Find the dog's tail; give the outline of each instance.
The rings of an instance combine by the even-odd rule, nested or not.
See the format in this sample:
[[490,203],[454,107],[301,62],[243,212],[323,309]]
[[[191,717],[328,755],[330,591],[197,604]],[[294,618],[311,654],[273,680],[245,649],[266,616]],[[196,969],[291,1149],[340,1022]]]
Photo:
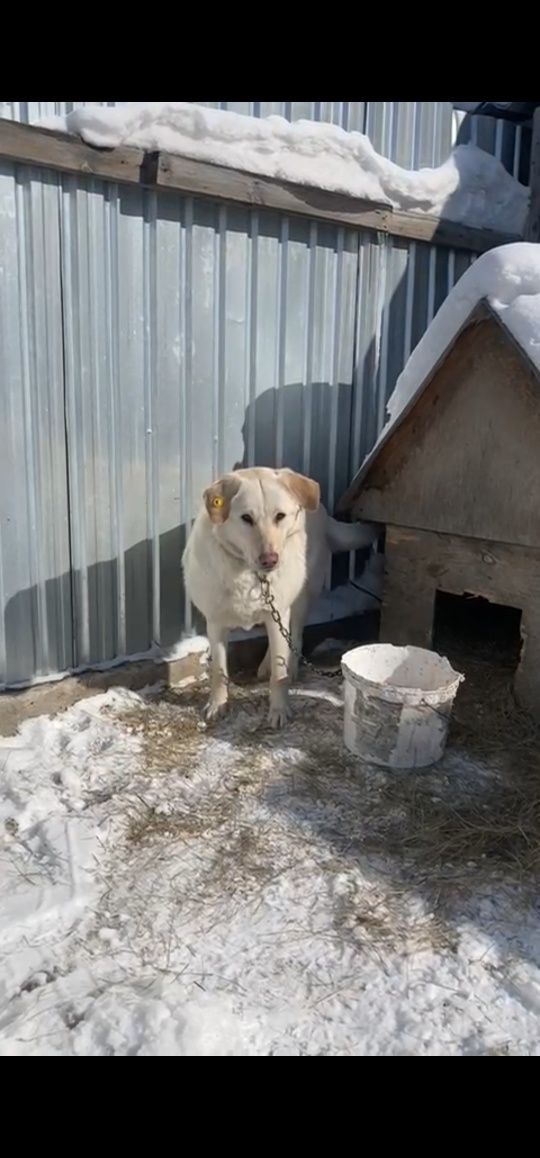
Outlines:
[[326,534],[328,546],[332,553],[347,552],[366,547],[374,543],[382,532],[378,524],[362,522],[348,523],[339,522],[328,515]]

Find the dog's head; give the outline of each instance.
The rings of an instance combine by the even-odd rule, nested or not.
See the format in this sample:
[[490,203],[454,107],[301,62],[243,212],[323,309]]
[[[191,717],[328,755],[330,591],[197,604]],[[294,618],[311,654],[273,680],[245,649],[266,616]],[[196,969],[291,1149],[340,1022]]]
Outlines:
[[203,493],[206,510],[216,533],[230,552],[255,570],[273,571],[278,565],[287,539],[304,527],[305,511],[316,511],[320,501],[319,483],[287,469],[254,468],[225,474]]

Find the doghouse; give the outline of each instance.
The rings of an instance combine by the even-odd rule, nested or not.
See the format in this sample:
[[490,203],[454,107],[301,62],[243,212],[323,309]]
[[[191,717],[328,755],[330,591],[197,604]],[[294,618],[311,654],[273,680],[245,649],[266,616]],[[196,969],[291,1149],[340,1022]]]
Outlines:
[[519,343],[504,325],[504,317],[481,301],[403,408],[388,425],[337,508],[357,519],[373,520],[386,525],[385,570],[380,636],[384,642],[432,647],[435,604],[439,591],[456,596],[478,596],[521,611],[521,655],[514,682],[516,697],[533,715],[540,719],[540,376]]

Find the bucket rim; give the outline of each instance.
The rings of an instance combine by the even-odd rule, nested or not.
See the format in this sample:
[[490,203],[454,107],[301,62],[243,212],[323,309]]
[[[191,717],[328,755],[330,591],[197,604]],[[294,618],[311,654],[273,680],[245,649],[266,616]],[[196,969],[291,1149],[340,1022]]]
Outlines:
[[[433,649],[424,648],[413,645],[396,645],[388,643],[361,644],[356,648],[352,648],[341,657],[342,674],[349,677],[353,681],[377,690],[384,698],[392,698],[418,697],[423,698],[443,695],[458,687],[465,679],[464,674],[455,670],[447,656],[442,655]],[[434,688],[428,689],[395,683],[382,684],[380,680],[373,680],[352,670],[346,663],[347,656],[362,651],[375,648],[389,648],[405,652],[416,652],[435,657],[447,665],[448,669],[448,679]]]

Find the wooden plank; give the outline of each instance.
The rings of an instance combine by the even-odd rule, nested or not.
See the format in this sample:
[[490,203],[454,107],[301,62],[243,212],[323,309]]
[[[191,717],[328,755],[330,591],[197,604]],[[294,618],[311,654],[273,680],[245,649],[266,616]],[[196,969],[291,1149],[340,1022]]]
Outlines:
[[501,245],[522,240],[519,234],[505,234],[487,229],[481,229],[427,216],[421,216],[403,212],[393,211],[389,216],[387,232],[392,236],[434,244],[460,250],[466,250],[479,254]]
[[90,176],[110,181],[133,184],[140,184],[145,171],[145,154],[142,150],[131,148],[118,148],[113,150],[93,149],[76,137],[46,130],[0,118],[0,156],[15,163],[25,164],[82,176]]
[[540,108],[537,108],[534,113],[531,152],[530,179],[530,198],[529,211],[525,231],[525,240],[536,243],[540,242]]
[[413,550],[400,550],[400,529],[390,526],[386,528],[385,547],[385,575],[380,620],[380,641],[399,646],[411,645],[430,649],[432,645],[435,587],[433,579],[425,567],[431,556],[422,556],[415,548],[416,536],[413,540]]
[[480,253],[519,237],[469,227],[428,217],[393,211],[389,206],[307,186],[284,182],[221,166],[162,153],[145,153],[139,149],[120,147],[113,150],[95,149],[75,137],[0,119],[0,156],[19,164],[28,164],[82,176],[91,176],[108,181],[149,186],[215,200],[238,203],[366,230],[391,236]]
[[157,182],[160,187],[178,189],[189,194],[221,199],[308,217],[412,240],[481,252],[512,240],[517,240],[517,235],[507,235],[460,225],[424,216],[397,212],[388,205],[358,199],[339,193],[281,181],[219,166],[160,153]]
[[537,377],[494,318],[489,317],[465,330],[409,413],[377,454],[351,508],[355,518],[483,539],[540,547],[540,391]]
[[391,209],[389,205],[357,199],[333,192],[281,181],[226,167],[161,153],[157,182],[160,187],[178,190],[189,194],[238,202],[259,208],[264,208],[356,226],[361,226],[387,232]]

